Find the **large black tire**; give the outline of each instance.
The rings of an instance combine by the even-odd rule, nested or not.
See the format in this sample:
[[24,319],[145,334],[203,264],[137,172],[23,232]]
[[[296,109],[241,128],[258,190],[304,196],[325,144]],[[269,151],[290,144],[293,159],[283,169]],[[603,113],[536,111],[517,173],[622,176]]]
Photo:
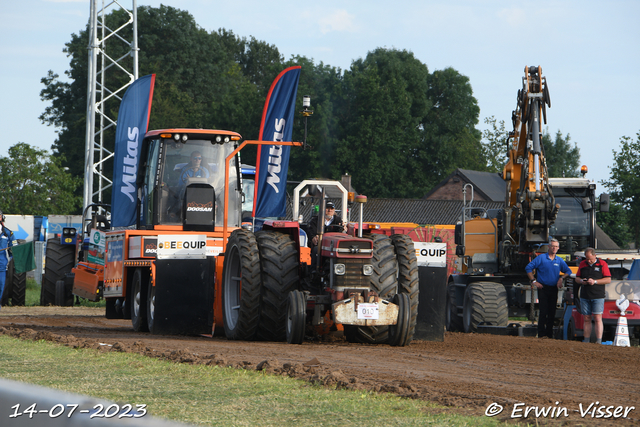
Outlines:
[[506,290],[502,284],[493,282],[477,282],[468,286],[465,292],[463,312],[463,326],[465,332],[477,332],[478,325],[483,322],[495,326],[507,326],[508,322],[508,307]]
[[[371,260],[374,272],[370,277],[370,289],[376,291],[380,297],[390,300],[397,293],[398,287],[398,263],[391,239],[387,236],[379,234],[372,234],[368,236],[373,242],[373,256]],[[369,343],[376,344],[388,342],[388,326],[364,326],[344,325],[345,338],[350,342]]]
[[258,245],[262,274],[261,299],[262,297],[259,327],[257,331],[257,339],[271,341],[282,341],[286,339],[287,305],[289,293],[298,288],[299,278],[299,254],[290,235],[272,231],[260,231],[254,235]]
[[255,339],[260,320],[261,294],[261,271],[258,247],[254,234],[246,230],[239,229],[232,232],[227,243],[223,264],[222,297],[223,321],[226,337],[235,340],[250,340]]
[[459,332],[463,331],[463,322],[462,317],[458,313],[458,309],[456,303],[456,286],[451,282],[447,285],[446,304],[446,325],[447,331],[454,332]]
[[55,306],[73,306],[74,301],[74,297],[72,293],[74,274],[72,273],[68,273],[63,280],[56,281],[55,298]]
[[398,265],[398,293],[402,293],[407,295],[410,306],[410,317],[406,339],[404,344],[395,344],[398,345],[406,345],[410,343],[414,336],[417,322],[419,295],[419,278],[417,258],[413,242],[409,236],[401,234],[396,234],[391,236],[392,243],[395,251]]
[[306,325],[306,297],[304,293],[296,290],[290,292],[287,300],[286,313],[286,336],[288,344],[300,344],[304,341],[304,337]]
[[25,306],[26,298],[26,272],[18,273],[13,269],[12,281],[11,298],[11,302],[12,306]]
[[132,286],[132,300],[130,305],[131,311],[131,318],[133,329],[137,332],[144,332],[148,331],[147,316],[147,307],[148,275],[144,274],[142,268],[137,268],[134,272]]
[[75,263],[75,246],[71,245],[61,245],[59,239],[48,239],[46,249],[45,272],[42,282],[40,301],[40,305],[55,305],[55,297],[56,281],[64,279],[65,275],[70,272]]
[[147,299],[147,312],[146,310],[147,318],[147,328],[150,333],[153,334],[157,332],[155,329],[155,299],[156,289],[152,281],[150,279],[148,284]]

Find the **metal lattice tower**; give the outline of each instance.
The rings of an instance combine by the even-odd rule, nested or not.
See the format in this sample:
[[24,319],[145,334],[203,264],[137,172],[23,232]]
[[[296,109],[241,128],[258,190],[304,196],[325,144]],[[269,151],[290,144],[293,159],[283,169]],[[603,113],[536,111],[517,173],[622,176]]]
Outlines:
[[[122,4],[124,0],[100,0],[90,0],[89,46],[86,131],[85,142],[85,162],[83,210],[91,203],[104,202],[102,193],[112,185],[111,172],[105,169],[105,162],[113,157],[113,153],[105,148],[105,131],[112,127],[116,128],[116,117],[109,117],[105,103],[114,99],[120,101],[127,87],[138,78],[137,14],[137,0],[131,0],[131,8],[127,9]],[[105,21],[108,13],[119,9],[124,10],[130,19],[118,28],[110,28]],[[120,87],[106,88],[106,73],[118,73],[128,76],[128,81]],[[129,47],[129,52],[118,58],[111,57],[106,48],[107,43],[123,43]],[[94,188],[94,175],[98,181]]]

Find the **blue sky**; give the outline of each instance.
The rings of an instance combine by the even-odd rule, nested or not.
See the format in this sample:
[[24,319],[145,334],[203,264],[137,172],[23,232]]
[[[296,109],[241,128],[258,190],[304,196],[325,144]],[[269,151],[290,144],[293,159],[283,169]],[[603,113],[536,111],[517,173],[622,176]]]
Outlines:
[[[225,28],[240,36],[252,36],[277,46],[286,59],[297,53],[312,58],[315,62],[348,69],[354,59],[365,57],[368,51],[381,47],[409,50],[432,71],[452,67],[469,78],[481,110],[479,128],[484,129],[484,118],[491,116],[506,123],[511,130],[511,116],[526,65],[541,65],[550,87],[551,107],[547,112],[549,133],[555,134],[559,130],[577,143],[581,153],[581,162],[589,167],[589,178],[598,182],[609,178],[614,149],[618,150],[621,136],[635,137],[640,130],[640,115],[636,110],[640,96],[640,0],[579,1],[455,1],[451,0],[417,1],[273,1],[164,0],[163,4],[189,11],[200,26],[209,31]],[[56,137],[55,128],[41,124],[38,118],[48,104],[40,100],[41,80],[50,69],[62,76],[69,67],[69,60],[62,51],[72,34],[80,31],[89,20],[89,0],[0,0],[3,24],[0,28],[0,121],[4,134],[0,141],[0,155],[5,156],[10,146],[22,141],[48,150]],[[162,2],[151,0],[138,0],[138,5],[157,6]],[[120,0],[123,5],[130,7],[132,0]]]

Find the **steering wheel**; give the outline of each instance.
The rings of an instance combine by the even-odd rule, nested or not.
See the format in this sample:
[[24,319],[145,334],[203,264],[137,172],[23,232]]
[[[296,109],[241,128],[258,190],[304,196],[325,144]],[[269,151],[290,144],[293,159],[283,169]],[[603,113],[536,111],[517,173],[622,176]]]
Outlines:
[[327,226],[326,227],[326,231],[324,232],[342,232],[343,230],[343,226],[338,224],[331,224]]

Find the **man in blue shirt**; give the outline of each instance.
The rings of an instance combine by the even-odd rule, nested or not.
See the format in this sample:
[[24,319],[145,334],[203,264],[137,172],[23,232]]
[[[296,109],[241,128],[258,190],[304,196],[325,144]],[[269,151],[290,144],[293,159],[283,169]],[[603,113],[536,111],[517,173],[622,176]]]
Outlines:
[[[549,243],[548,252],[540,255],[535,258],[526,266],[525,270],[533,286],[537,288],[538,293],[539,307],[538,338],[546,337],[553,338],[553,327],[555,316],[556,306],[558,295],[558,290],[563,286],[563,282],[565,278],[571,275],[571,271],[565,261],[556,255],[559,249],[559,242],[555,239],[551,239]],[[533,269],[536,273],[537,278],[534,279]]]
[[9,263],[11,256],[10,249],[13,245],[14,238],[12,232],[4,226],[4,222],[5,218],[1,210],[0,213],[0,300],[1,300],[5,285],[7,267]]

